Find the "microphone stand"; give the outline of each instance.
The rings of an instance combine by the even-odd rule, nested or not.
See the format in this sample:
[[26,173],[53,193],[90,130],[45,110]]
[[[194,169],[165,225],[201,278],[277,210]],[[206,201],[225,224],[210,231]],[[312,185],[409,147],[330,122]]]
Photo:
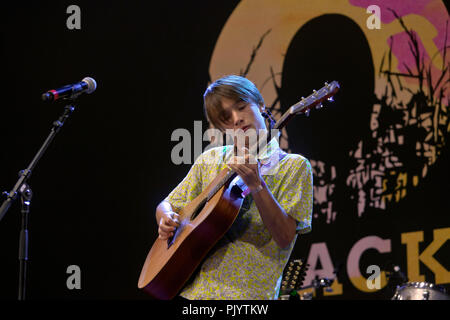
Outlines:
[[32,195],[31,189],[27,183],[27,181],[30,177],[32,172],[40,159],[48,147],[67,119],[75,109],[71,102],[65,106],[63,114],[54,122],[50,133],[27,168],[27,169],[19,171],[19,178],[14,187],[9,193],[5,192],[3,194],[6,198],[0,208],[0,222],[12,204],[12,203],[16,198],[18,193],[20,193],[22,207],[21,211],[22,215],[22,221],[19,242],[19,277],[18,300],[25,300],[27,263],[28,257],[28,246],[29,242],[28,233],[28,219],[29,215]]
[[31,189],[27,183],[23,183],[22,187],[20,191],[21,195],[21,202],[22,224],[22,228],[20,232],[19,243],[19,279],[18,300],[25,300],[26,282],[26,275],[28,255],[28,244],[29,240],[28,235],[28,224],[29,208],[31,203],[32,193]]

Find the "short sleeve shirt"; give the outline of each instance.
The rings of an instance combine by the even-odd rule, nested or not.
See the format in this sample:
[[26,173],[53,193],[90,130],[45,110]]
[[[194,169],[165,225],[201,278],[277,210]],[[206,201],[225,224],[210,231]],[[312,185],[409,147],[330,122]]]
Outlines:
[[[249,300],[260,299],[267,300],[276,297],[280,278],[294,246],[297,235],[287,248],[280,248],[276,243],[263,222],[250,193],[245,198],[237,218],[226,234],[208,254],[200,267],[179,294],[188,299],[240,299]],[[312,206],[313,202],[313,186],[311,165],[307,159],[297,154],[285,154],[284,158],[274,167],[269,168],[265,171],[263,166],[260,170],[262,178],[273,195],[285,212],[297,221],[297,233],[302,234],[311,231]],[[184,179],[178,185],[165,199],[178,211],[198,196],[227,165],[224,160],[226,154],[232,146],[211,148],[199,156]],[[271,140],[269,152],[265,155],[270,157],[270,150],[280,150],[276,140]]]

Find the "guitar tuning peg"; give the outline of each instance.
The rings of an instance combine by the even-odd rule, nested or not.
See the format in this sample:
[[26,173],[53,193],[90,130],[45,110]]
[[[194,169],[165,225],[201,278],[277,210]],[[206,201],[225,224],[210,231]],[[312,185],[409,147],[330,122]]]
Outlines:
[[323,106],[322,102],[321,104],[320,102],[316,107],[316,109],[321,109]]
[[334,100],[334,98],[333,97],[329,97],[327,100],[330,102],[333,102]]
[[305,111],[305,115],[308,117],[309,117],[310,111],[310,109],[308,109]]
[[328,82],[325,82],[324,85],[327,86],[328,86]]

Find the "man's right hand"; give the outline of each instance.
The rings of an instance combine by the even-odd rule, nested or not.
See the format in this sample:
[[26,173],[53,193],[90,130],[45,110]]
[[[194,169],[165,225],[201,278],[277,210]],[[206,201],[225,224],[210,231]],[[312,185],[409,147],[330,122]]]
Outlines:
[[170,238],[173,237],[175,231],[178,226],[179,228],[179,215],[176,213],[172,211],[167,211],[162,214],[160,219],[158,231],[160,239],[165,240]]

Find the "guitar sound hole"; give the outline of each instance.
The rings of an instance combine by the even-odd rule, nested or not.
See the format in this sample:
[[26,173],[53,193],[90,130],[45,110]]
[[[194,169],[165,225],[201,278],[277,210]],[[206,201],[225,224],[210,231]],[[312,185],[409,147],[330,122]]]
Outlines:
[[203,209],[207,201],[206,197],[205,199],[202,200],[202,201],[196,208],[190,219],[192,220],[190,221],[194,220]]

